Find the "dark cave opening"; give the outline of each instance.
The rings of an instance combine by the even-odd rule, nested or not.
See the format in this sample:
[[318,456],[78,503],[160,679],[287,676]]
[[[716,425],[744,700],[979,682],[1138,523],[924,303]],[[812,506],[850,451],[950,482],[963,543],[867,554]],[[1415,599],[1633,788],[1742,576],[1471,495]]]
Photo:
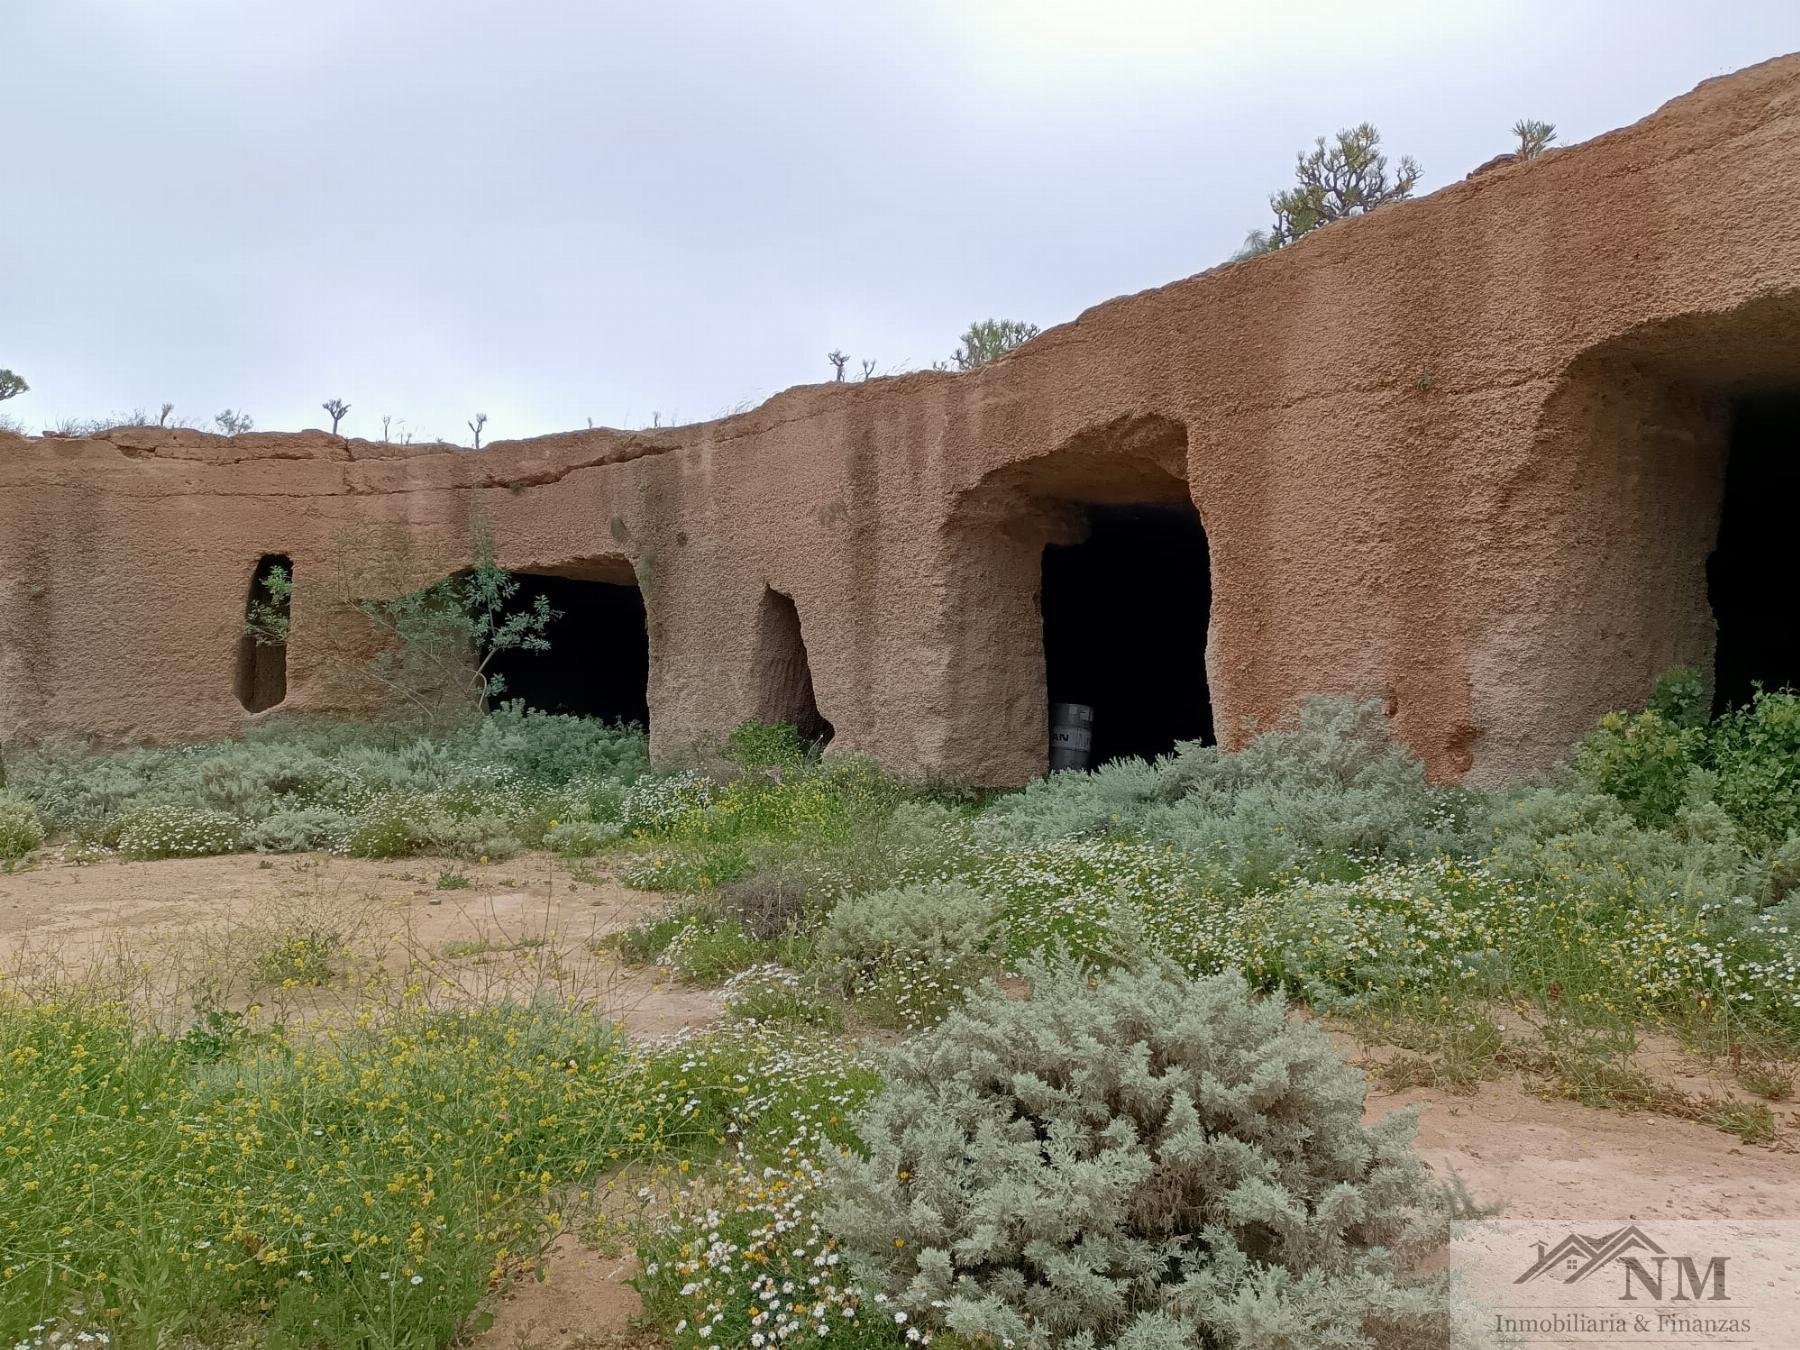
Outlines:
[[1204,661],[1212,590],[1208,546],[1199,515],[1190,502],[1088,506],[1088,536],[1080,543],[1044,548],[1041,597],[1047,689],[1050,704],[1081,703],[1093,708],[1091,766],[1126,756],[1154,757],[1184,740],[1214,741],[1213,717]]
[[756,703],[758,720],[768,724],[785,723],[794,726],[804,739],[822,746],[830,742],[835,729],[819,710],[797,607],[791,596],[766,586],[758,612],[755,651]]
[[1770,689],[1800,687],[1800,589],[1795,586],[1793,516],[1800,499],[1800,394],[1743,399],[1734,407],[1718,543],[1708,562],[1708,594],[1717,629],[1714,681],[1716,713],[1750,702],[1757,685]]
[[[615,581],[566,576],[515,573],[522,586],[511,604],[514,609],[530,607],[542,594],[559,615],[544,632],[550,647],[544,651],[512,650],[498,654],[488,669],[505,680],[498,701],[520,700],[535,710],[649,725],[648,687],[649,649],[645,602],[635,579]],[[627,567],[608,569],[630,575]]]
[[[292,560],[287,555],[263,555],[254,568],[245,605],[245,626],[239,637],[234,684],[237,699],[247,712],[256,713],[271,709],[285,700],[287,689],[287,639],[291,613]],[[283,580],[272,587],[278,576]]]

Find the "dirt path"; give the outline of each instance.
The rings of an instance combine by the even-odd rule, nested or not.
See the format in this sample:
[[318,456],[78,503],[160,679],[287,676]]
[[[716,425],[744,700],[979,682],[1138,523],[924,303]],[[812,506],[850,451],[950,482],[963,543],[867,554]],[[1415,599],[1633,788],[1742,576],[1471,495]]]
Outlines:
[[1784,1142],[1774,1147],[1750,1146],[1711,1126],[1649,1113],[1590,1108],[1564,1100],[1542,1100],[1516,1082],[1493,1082],[1464,1097],[1418,1088],[1390,1095],[1371,1091],[1367,1108],[1372,1116],[1415,1103],[1423,1107],[1418,1144],[1420,1155],[1443,1176],[1454,1170],[1477,1202],[1501,1206],[1499,1217],[1513,1219],[1765,1219],[1800,1219],[1800,1155],[1792,1145],[1800,1124],[1792,1110],[1777,1110],[1785,1119]]
[[[177,1023],[191,1017],[196,990],[231,1008],[261,1005],[282,1015],[322,1013],[355,1006],[403,979],[426,979],[445,996],[473,1001],[553,995],[606,1011],[635,1035],[652,1036],[711,1021],[718,1015],[717,994],[623,966],[596,942],[661,909],[666,901],[546,854],[531,854],[483,867],[442,859],[360,860],[314,855],[224,857],[79,866],[53,862],[0,878],[0,977],[18,983],[87,979]],[[287,985],[282,954],[298,940],[330,962],[331,978],[323,987]]]

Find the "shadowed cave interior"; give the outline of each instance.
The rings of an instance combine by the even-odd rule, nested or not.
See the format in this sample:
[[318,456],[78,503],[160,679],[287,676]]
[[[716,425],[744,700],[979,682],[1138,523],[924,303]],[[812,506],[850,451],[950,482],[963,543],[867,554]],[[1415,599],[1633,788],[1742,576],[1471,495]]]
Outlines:
[[1043,552],[1041,601],[1048,700],[1087,704],[1094,708],[1092,765],[1127,756],[1152,757],[1185,740],[1215,741],[1205,661],[1211,590],[1208,546],[1198,513],[1189,501],[1176,503],[1087,506],[1088,535],[1078,544],[1047,546]]
[[[559,615],[546,629],[549,651],[513,650],[499,654],[489,669],[505,678],[502,701],[520,700],[535,710],[649,724],[648,690],[649,654],[645,603],[635,580],[601,580],[578,577],[519,573],[521,588],[513,603],[515,608],[530,607],[541,593]],[[630,578],[627,565],[611,570]]]
[[1743,399],[1734,406],[1718,545],[1708,562],[1708,593],[1718,632],[1715,662],[1715,712],[1748,703],[1757,684],[1769,689],[1800,687],[1800,585],[1796,585],[1794,517],[1800,502],[1800,394]]

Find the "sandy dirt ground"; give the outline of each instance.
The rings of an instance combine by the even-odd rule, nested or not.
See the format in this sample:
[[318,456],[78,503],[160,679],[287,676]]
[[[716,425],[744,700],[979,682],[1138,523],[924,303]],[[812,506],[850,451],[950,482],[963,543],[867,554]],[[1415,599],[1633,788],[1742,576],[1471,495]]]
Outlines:
[[[367,1003],[373,989],[423,977],[449,998],[564,997],[610,1012],[634,1036],[651,1037],[713,1020],[719,1011],[716,993],[624,966],[599,941],[665,907],[664,897],[627,889],[603,874],[542,853],[484,866],[430,858],[384,861],[301,855],[262,858],[254,855],[81,866],[51,863],[0,878],[0,975],[15,982],[87,978],[182,1023],[192,1016],[194,991],[206,990],[223,1006],[258,1005],[280,1015],[325,1014]],[[289,988],[265,975],[267,954],[297,937],[316,938],[337,952],[328,986]]]
[[[303,1014],[351,1006],[372,985],[426,974],[448,992],[473,999],[553,993],[606,1009],[639,1037],[705,1024],[718,1015],[717,993],[623,966],[596,941],[664,908],[666,898],[627,889],[603,873],[540,854],[467,868],[447,860],[363,861],[307,856],[268,859],[239,854],[224,858],[76,866],[53,861],[0,878],[0,972],[15,983],[79,975],[111,981],[176,1018],[191,1015],[191,988],[210,987],[223,1002]],[[1773,1146],[1752,1146],[1709,1126],[1649,1113],[1596,1109],[1536,1096],[1523,1083],[1502,1079],[1465,1094],[1418,1088],[1369,1094],[1371,1117],[1405,1105],[1421,1107],[1419,1152],[1441,1174],[1457,1173],[1475,1200],[1512,1219],[1800,1219],[1800,1115],[1791,1102],[1776,1107],[1782,1134]],[[564,1350],[629,1344],[637,1306],[630,1255],[599,1253],[565,1237],[546,1257],[541,1274],[519,1280],[476,1345],[486,1350]],[[306,930],[326,932],[347,951],[345,968],[326,990],[279,989],[246,973],[274,940]],[[1693,1092],[1721,1096],[1718,1076],[1704,1065],[1665,1055],[1660,1071]],[[467,887],[439,889],[445,877],[467,876]],[[1364,1052],[1340,1037],[1352,1059]]]

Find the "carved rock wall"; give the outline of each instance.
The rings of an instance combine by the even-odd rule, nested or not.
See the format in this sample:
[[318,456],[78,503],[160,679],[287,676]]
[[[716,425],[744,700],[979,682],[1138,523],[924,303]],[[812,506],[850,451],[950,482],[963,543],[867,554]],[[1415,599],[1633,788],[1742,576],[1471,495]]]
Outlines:
[[356,640],[324,579],[344,530],[398,529],[427,547],[465,549],[472,511],[491,520],[503,564],[521,570],[639,582],[647,608],[653,753],[665,756],[795,696],[796,669],[770,675],[769,593],[792,598],[818,713],[835,728],[834,748],[872,753],[895,770],[995,783],[1018,783],[1045,767],[1045,680],[1038,589],[1043,546],[1079,537],[1083,503],[1192,500],[1204,525],[1212,569],[1211,615],[1170,614],[1169,623],[1208,624],[1204,681],[1222,740],[1281,717],[1307,691],[1357,691],[1385,699],[1397,730],[1438,777],[1490,782],[1537,773],[1563,753],[1599,709],[1640,699],[1665,667],[1712,660],[1704,561],[1717,532],[1731,401],[1762,390],[1800,387],[1800,57],[1786,57],[1704,85],[1632,127],[1322,231],[1290,249],[1096,307],[983,371],[795,388],[738,417],[657,432],[573,432],[466,452],[440,446],[391,447],[315,433],[230,437],[136,428],[88,440],[0,438],[0,741],[73,733],[112,743],[231,736],[252,720],[234,689],[247,583],[260,557],[293,558],[296,581],[283,710],[356,711],[365,697],[333,677],[329,652]]

